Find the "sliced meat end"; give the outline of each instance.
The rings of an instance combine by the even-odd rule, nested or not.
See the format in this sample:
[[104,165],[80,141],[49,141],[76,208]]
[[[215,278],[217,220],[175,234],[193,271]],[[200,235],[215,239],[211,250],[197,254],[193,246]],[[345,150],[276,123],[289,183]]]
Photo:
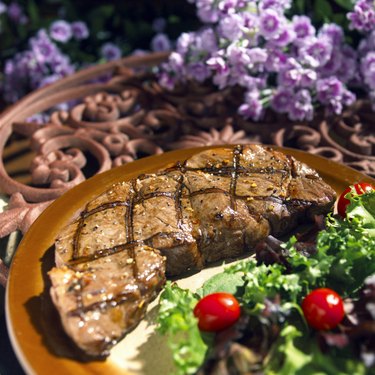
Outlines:
[[165,260],[158,251],[145,246],[136,246],[134,249],[122,252],[81,264],[75,264],[73,268],[64,267],[52,269],[49,273],[52,284],[50,291],[51,297],[59,312],[64,329],[77,345],[88,354],[94,356],[102,356],[129,331],[136,326],[143,317],[149,302],[156,297],[165,282]]

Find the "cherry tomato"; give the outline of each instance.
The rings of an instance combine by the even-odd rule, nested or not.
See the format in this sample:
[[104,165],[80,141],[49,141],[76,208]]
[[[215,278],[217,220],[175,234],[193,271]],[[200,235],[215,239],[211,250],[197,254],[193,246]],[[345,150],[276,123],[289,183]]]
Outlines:
[[306,296],[302,303],[302,310],[307,321],[310,326],[318,330],[328,330],[337,326],[342,320],[345,314],[343,302],[340,296],[334,291],[328,288],[320,288],[314,290]]
[[[339,215],[344,218],[346,217],[346,209],[348,205],[350,202],[349,200],[345,198],[345,195],[350,192],[351,192],[351,188],[349,186],[340,196],[338,200],[337,206],[337,210]],[[359,196],[365,193],[370,191],[375,190],[374,186],[368,183],[362,182],[363,183],[358,183],[353,185],[355,190]]]
[[217,293],[209,294],[202,298],[197,304],[194,309],[194,314],[198,319],[198,326],[200,330],[212,332],[220,331],[230,326],[236,322],[240,315],[240,307],[236,298],[230,293],[219,292]]

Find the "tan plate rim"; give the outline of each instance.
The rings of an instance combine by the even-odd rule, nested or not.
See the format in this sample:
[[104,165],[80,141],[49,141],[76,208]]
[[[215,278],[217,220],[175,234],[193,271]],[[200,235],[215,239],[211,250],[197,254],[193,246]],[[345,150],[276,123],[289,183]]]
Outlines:
[[[31,321],[24,304],[32,297],[42,292],[42,273],[40,269],[40,258],[51,245],[62,225],[66,225],[71,219],[72,215],[88,201],[109,187],[112,183],[135,177],[141,173],[152,172],[172,162],[180,161],[192,155],[205,149],[223,147],[234,147],[229,145],[223,145],[177,150],[141,159],[131,163],[115,168],[93,177],[74,187],[50,205],[39,217],[22,239],[12,263],[6,290],[6,314],[7,326],[12,345],[23,368],[29,374],[49,374],[52,370],[55,375],[67,373],[66,366],[68,366],[68,372],[76,375],[99,373],[106,369],[102,362],[89,364],[57,357],[52,354],[42,345],[40,333],[36,330]],[[311,154],[295,149],[270,146],[275,149],[294,156],[318,171],[324,180],[331,184],[339,194],[337,186],[343,187],[361,181],[375,183],[375,180],[351,168],[316,155]],[[52,232],[45,236],[46,224],[55,221],[57,216],[58,220],[51,227]],[[37,252],[29,250],[35,245]],[[38,264],[38,272],[33,272]],[[25,265],[31,266],[24,271]]]

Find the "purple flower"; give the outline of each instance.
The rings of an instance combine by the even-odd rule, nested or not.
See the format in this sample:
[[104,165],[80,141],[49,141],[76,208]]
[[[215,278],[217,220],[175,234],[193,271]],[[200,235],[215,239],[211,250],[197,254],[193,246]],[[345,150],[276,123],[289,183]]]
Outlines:
[[305,40],[305,43],[300,47],[299,51],[299,55],[302,61],[307,64],[314,68],[322,66],[328,62],[331,57],[333,47],[331,42],[327,37],[323,37],[317,38],[313,37]]
[[191,32],[192,33],[182,33],[177,40],[176,51],[183,56],[185,56],[188,52],[191,45],[195,44],[195,34]]
[[74,66],[70,63],[70,58],[67,56],[60,53],[59,53],[55,55],[54,56],[50,63],[50,66],[53,71],[61,76],[66,76],[72,74],[75,70]]
[[259,24],[259,17],[254,14],[246,11],[241,13],[242,17],[244,32],[247,33],[250,31],[255,31],[255,28],[257,28]]
[[353,48],[348,45],[343,45],[340,51],[342,57],[340,66],[336,71],[335,75],[339,77],[342,82],[346,83],[354,79],[357,74],[358,76],[358,54]]
[[219,23],[219,32],[222,37],[226,38],[231,41],[234,40],[238,39],[243,35],[242,30],[243,20],[241,16],[237,14],[230,14],[221,19]]
[[257,47],[258,48],[252,48],[247,50],[247,54],[249,58],[252,65],[264,64],[267,60],[268,56],[267,52],[265,49]]
[[166,34],[160,33],[154,36],[151,42],[151,47],[152,51],[158,52],[163,51],[167,51],[171,49],[171,42],[169,38]]
[[341,78],[340,79],[343,83],[347,83],[354,79],[358,73],[358,65],[356,59],[345,57],[344,57],[341,62],[341,67],[337,70],[336,75]]
[[268,40],[277,37],[281,33],[283,26],[283,20],[279,14],[275,10],[271,9],[267,9],[261,13],[260,18],[260,23],[259,25],[260,31],[263,37]]
[[202,82],[206,80],[210,75],[211,74],[209,70],[206,65],[202,62],[198,62],[194,63],[191,63],[186,66],[186,70],[189,77],[198,81],[198,82]]
[[263,11],[267,9],[272,9],[278,12],[279,13],[284,13],[285,10],[290,8],[291,4],[291,0],[260,0],[258,5],[260,11]]
[[324,65],[319,68],[319,73],[320,73],[322,77],[326,77],[330,76],[335,75],[342,65],[343,61],[343,57],[340,50],[338,49],[334,49],[332,53],[331,57]]
[[241,69],[246,66],[250,64],[251,64],[250,53],[249,55],[249,50],[243,47],[240,47],[234,43],[229,45],[227,49],[225,51],[225,55],[229,64],[237,69]]
[[289,58],[287,62],[281,69],[278,76],[278,82],[280,86],[289,87],[295,87],[299,85],[302,77],[303,69],[301,65],[294,59],[293,58]]
[[355,101],[356,99],[356,95],[352,92],[346,89],[345,89],[342,97],[342,101],[344,105],[348,106],[352,105]]
[[161,65],[161,70],[159,73],[159,82],[161,86],[171,90],[175,87],[177,81],[183,81],[185,74],[185,70],[183,58],[180,54],[176,52],[172,52],[169,57],[168,62]]
[[109,42],[106,42],[101,48],[101,55],[108,61],[116,60],[120,58],[122,54],[120,48],[114,44]]
[[316,31],[314,27],[311,23],[311,19],[309,17],[305,16],[294,16],[292,19],[292,26],[295,32],[298,39],[303,39],[315,35],[315,31]]
[[223,57],[219,56],[215,56],[210,58],[206,61],[207,66],[208,66],[213,70],[219,73],[221,73],[229,70],[228,64],[226,62]]
[[375,52],[369,52],[361,61],[361,69],[363,74],[366,75],[367,72],[371,71],[375,71]]
[[76,21],[71,24],[71,28],[73,36],[76,40],[82,40],[88,38],[89,34],[89,30],[85,22],[81,21]]
[[205,52],[211,53],[215,52],[218,48],[216,35],[212,29],[207,28],[200,31],[199,36],[202,50],[207,51]]
[[366,83],[370,88],[371,90],[375,90],[375,52],[369,52],[361,61],[361,70]]
[[218,8],[222,14],[232,14],[238,11],[238,10],[246,5],[246,2],[242,0],[220,0],[218,4]]
[[8,5],[7,10],[8,17],[14,22],[17,23],[24,24],[27,22],[27,18],[24,14],[23,10],[19,4],[15,2],[13,2]]
[[338,98],[342,96],[344,89],[342,82],[335,77],[328,77],[330,78],[319,79],[316,84],[317,96],[318,100],[323,104],[329,104],[331,100]]
[[51,62],[55,55],[59,53],[58,49],[55,43],[53,43],[44,29],[40,29],[35,37],[31,38],[29,43],[34,54],[37,60],[42,64]]
[[228,84],[230,76],[230,69],[227,63],[222,56],[215,56],[210,58],[206,61],[207,66],[213,71],[213,80],[214,84],[218,86],[221,89],[225,87]]
[[295,31],[291,28],[291,26],[287,24],[283,30],[282,30],[278,36],[270,40],[269,43],[279,47],[285,47],[291,43],[296,39],[296,35]]
[[265,89],[267,85],[266,83],[266,79],[261,77],[256,77],[248,75],[241,75],[238,79],[238,83],[240,86],[245,87],[247,91],[251,91],[264,90]]
[[71,38],[73,34],[72,29],[69,23],[63,20],[57,20],[59,21],[54,21],[50,27],[49,32],[51,38],[59,42],[64,43],[68,42]]
[[6,12],[7,10],[7,5],[5,4],[1,1],[0,2],[0,15]]
[[239,107],[238,112],[238,113],[246,119],[251,119],[255,121],[258,121],[262,116],[264,112],[264,109],[262,104],[260,100],[259,99],[259,93],[255,91],[251,91],[246,93],[245,98],[245,103],[244,103]]
[[324,24],[320,30],[319,29],[318,37],[323,36],[327,37],[331,40],[333,45],[337,47],[344,41],[344,33],[342,27],[336,24],[330,23],[332,24]]
[[317,98],[319,102],[326,106],[330,111],[336,114],[342,113],[343,105],[348,105],[352,104],[355,99],[354,94],[347,90],[342,83],[342,82],[335,77],[331,77],[329,78],[321,79],[317,81],[316,89],[317,93]]
[[201,21],[205,23],[216,23],[219,19],[220,13],[219,9],[214,7],[214,2],[211,0],[197,0],[196,2],[197,10],[197,14]]
[[316,82],[318,76],[316,71],[312,69],[308,69],[304,68],[306,69],[302,69],[301,73],[300,86],[306,88],[310,88],[314,86]]
[[173,71],[180,75],[182,75],[182,74],[184,67],[184,61],[182,55],[176,52],[172,52],[169,57],[168,64],[169,68]]
[[313,110],[312,99],[309,91],[305,89],[302,89],[295,94],[290,106],[289,113],[289,118],[293,121],[311,121],[313,118]]
[[222,89],[226,87],[231,85],[230,76],[230,72],[229,70],[227,71],[216,72],[216,74],[214,74],[212,80],[215,85],[218,86],[219,89]]
[[273,94],[271,102],[271,106],[276,112],[283,113],[288,112],[290,106],[293,101],[293,93],[292,91],[287,89],[280,88]]
[[268,56],[265,65],[266,70],[270,72],[279,72],[282,67],[286,64],[287,60],[288,59],[286,54],[282,51],[276,48],[267,48]]
[[347,17],[350,22],[349,28],[354,29],[364,32],[369,32],[375,29],[375,7],[373,1],[369,0],[358,0],[354,7],[354,12],[347,13]]
[[159,74],[159,84],[163,87],[169,90],[173,90],[177,82],[177,77],[164,70],[164,71]]

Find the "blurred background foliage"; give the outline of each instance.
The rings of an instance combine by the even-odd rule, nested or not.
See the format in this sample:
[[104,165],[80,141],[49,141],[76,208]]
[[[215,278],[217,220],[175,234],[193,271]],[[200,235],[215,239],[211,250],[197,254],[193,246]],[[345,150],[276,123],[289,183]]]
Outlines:
[[[11,57],[18,52],[27,48],[28,40],[39,30],[43,28],[48,29],[53,21],[61,19],[71,22],[80,20],[86,23],[90,31],[89,37],[78,44],[69,43],[59,47],[66,51],[73,61],[94,62],[98,60],[100,47],[106,42],[114,43],[121,48],[123,55],[127,55],[138,49],[149,50],[151,41],[156,32],[153,26],[156,19],[165,19],[165,27],[163,31],[173,39],[176,39],[181,32],[196,28],[199,23],[195,15],[195,6],[186,1],[144,0],[132,1],[104,1],[100,0],[84,1],[58,0],[21,0],[16,2],[22,10],[26,18],[25,20],[14,20],[5,12],[0,15],[1,19],[0,33],[1,37],[1,62]],[[3,3],[8,6],[14,2],[5,2]]]

